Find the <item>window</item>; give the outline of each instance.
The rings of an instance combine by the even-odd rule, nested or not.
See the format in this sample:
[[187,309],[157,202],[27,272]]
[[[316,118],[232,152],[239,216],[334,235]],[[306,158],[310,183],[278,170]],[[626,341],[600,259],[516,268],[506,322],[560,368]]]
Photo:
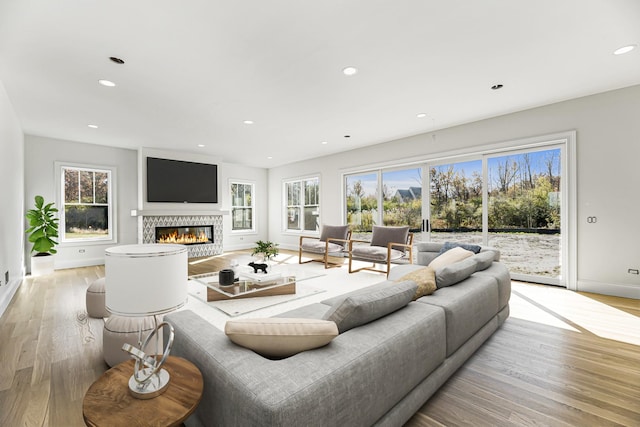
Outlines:
[[80,242],[114,240],[112,194],[113,171],[109,169],[103,169],[69,166],[61,166],[60,170],[61,182],[61,193],[62,207],[60,216],[62,227],[61,242]]
[[286,231],[312,231],[317,232],[319,229],[319,177],[314,177],[299,180],[284,182],[287,203],[285,225],[286,223]]
[[231,182],[232,227],[232,231],[254,231],[253,213],[254,187],[254,183],[249,183]]

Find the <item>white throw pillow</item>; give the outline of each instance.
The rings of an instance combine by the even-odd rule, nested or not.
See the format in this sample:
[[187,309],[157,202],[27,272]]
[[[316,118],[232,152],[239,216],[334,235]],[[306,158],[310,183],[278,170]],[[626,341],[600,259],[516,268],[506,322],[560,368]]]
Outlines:
[[455,247],[448,250],[442,254],[438,256],[429,263],[429,267],[433,268],[435,270],[452,264],[463,260],[474,255],[473,251],[466,250],[461,247]]
[[335,322],[326,320],[299,318],[255,318],[251,319],[241,319],[226,321],[225,332],[232,342],[236,344],[252,350],[266,357],[273,358],[282,358],[291,356],[299,352],[316,348],[326,345],[339,334]]

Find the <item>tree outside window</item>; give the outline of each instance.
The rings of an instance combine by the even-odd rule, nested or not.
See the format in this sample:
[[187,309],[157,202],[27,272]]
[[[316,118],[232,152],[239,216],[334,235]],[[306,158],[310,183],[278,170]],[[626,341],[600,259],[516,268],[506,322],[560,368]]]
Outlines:
[[61,169],[63,201],[63,209],[61,213],[62,233],[62,241],[70,242],[98,240],[112,240],[111,174],[110,170],[69,167],[63,166]]
[[286,217],[285,222],[287,231],[312,231],[317,232],[319,229],[319,177],[308,178],[285,182],[285,190],[287,203],[286,210]]
[[232,231],[254,231],[253,212],[253,202],[254,184],[250,183],[231,182],[232,225]]

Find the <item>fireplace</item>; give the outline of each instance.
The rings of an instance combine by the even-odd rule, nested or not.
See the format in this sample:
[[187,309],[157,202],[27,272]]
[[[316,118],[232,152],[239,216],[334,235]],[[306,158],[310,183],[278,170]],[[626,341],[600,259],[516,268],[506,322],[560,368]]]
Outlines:
[[165,243],[191,245],[210,244],[214,242],[214,238],[213,225],[195,225],[193,226],[181,226],[155,227],[155,239],[156,243]]

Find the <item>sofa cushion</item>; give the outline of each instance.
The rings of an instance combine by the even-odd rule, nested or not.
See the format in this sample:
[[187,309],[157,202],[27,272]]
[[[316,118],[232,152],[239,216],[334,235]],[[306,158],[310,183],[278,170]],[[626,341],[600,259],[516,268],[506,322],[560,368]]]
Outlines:
[[439,252],[439,254],[441,254],[453,248],[458,247],[468,250],[474,253],[474,254],[478,254],[481,250],[481,246],[472,244],[461,243],[457,242],[445,242]]
[[451,355],[483,326],[495,316],[499,309],[499,295],[498,284],[495,278],[486,275],[480,276],[474,274],[463,282],[456,285],[437,290],[434,294],[420,298],[416,302],[438,306],[444,309],[446,318],[446,328],[447,358]]
[[[398,227],[382,226],[375,226],[374,224],[372,235],[371,246],[381,246],[386,248],[389,242],[404,244],[407,243],[409,232],[409,227],[407,226]],[[396,247],[396,249],[404,253],[405,249],[404,247]]]
[[[326,240],[331,238],[335,239],[339,239],[346,240],[348,235],[349,227],[348,225],[339,226],[333,225],[323,225],[320,237],[320,242],[326,242]],[[336,242],[332,243],[340,246],[344,246],[344,242]]]
[[410,280],[416,282],[417,286],[416,294],[414,294],[413,301],[425,295],[430,295],[437,289],[436,284],[435,271],[430,267],[423,267],[412,271],[395,280],[395,282],[400,282]]
[[404,281],[391,286],[380,287],[370,292],[349,296],[341,302],[335,305],[325,314],[323,318],[335,322],[340,333],[375,320],[393,312],[407,305],[412,299],[415,294],[417,287],[416,283],[412,281]]
[[253,318],[251,319],[240,319],[227,321],[225,325],[225,333],[231,341],[238,345],[248,348],[266,357],[275,358],[281,358],[288,357],[297,353],[326,345],[339,334],[335,322],[316,319],[300,318]]
[[466,279],[476,271],[476,262],[475,257],[469,257],[462,260],[442,267],[435,270],[436,285],[438,289],[456,284]]
[[429,266],[437,270],[438,269],[457,262],[465,259],[474,255],[471,251],[464,249],[461,247],[455,247],[445,252],[438,256],[429,263]]

